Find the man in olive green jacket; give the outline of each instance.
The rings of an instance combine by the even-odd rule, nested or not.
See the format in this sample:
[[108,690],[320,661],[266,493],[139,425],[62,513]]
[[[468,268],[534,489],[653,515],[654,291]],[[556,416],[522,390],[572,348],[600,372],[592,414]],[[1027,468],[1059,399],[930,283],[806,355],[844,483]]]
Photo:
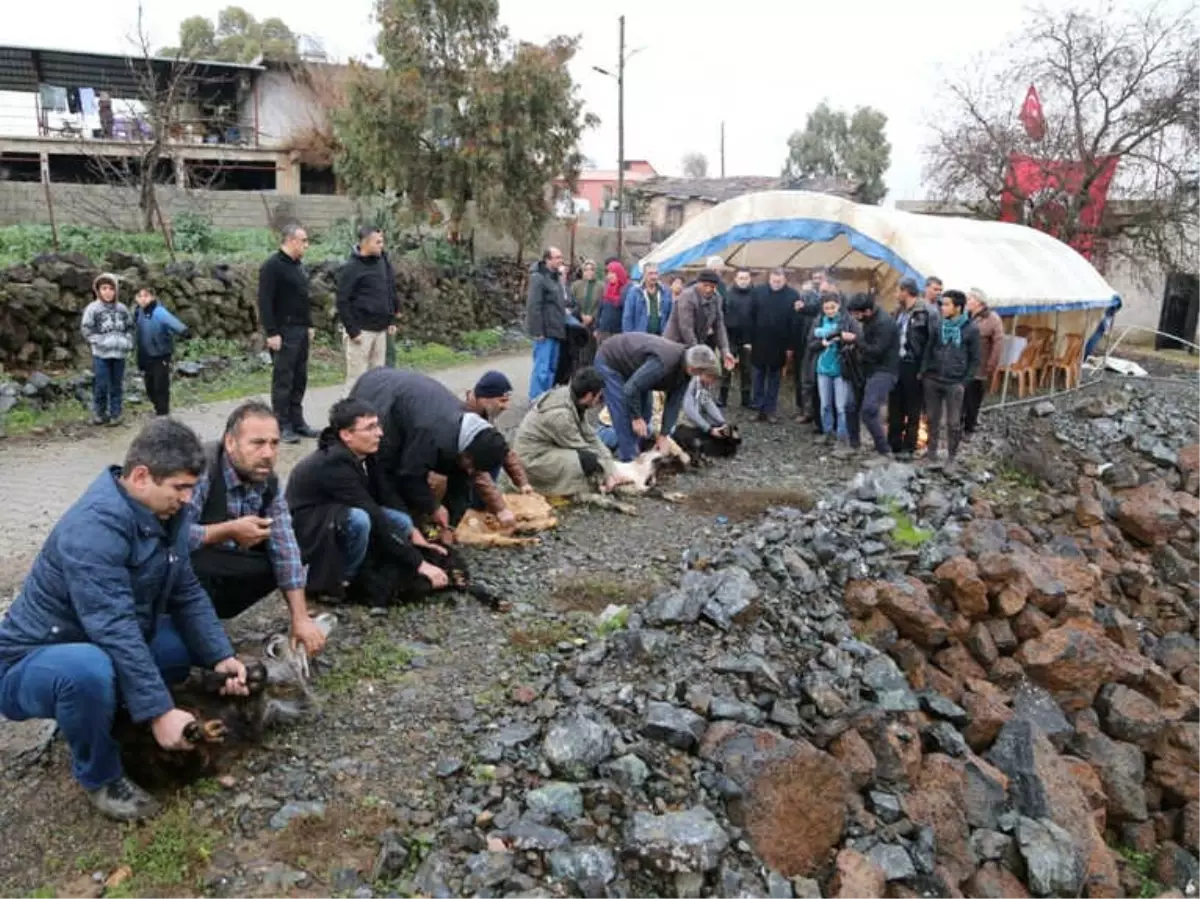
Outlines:
[[595,492],[598,484],[604,493],[616,486],[614,459],[586,418],[587,410],[602,405],[604,380],[594,368],[583,368],[574,375],[570,384],[551,389],[534,401],[518,429],[513,444],[513,449],[522,461],[528,481],[538,493],[550,496],[572,496]]

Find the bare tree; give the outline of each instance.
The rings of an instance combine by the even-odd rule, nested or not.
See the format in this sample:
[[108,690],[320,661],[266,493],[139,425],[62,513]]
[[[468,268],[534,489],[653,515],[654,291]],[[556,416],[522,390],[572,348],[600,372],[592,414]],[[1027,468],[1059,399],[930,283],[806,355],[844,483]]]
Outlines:
[[[170,251],[172,247],[170,228],[160,204],[158,186],[176,182],[175,162],[171,152],[171,143],[186,136],[187,130],[182,119],[186,104],[195,101],[198,81],[194,62],[179,55],[169,59],[155,56],[144,24],[143,9],[139,3],[137,15],[137,30],[131,39],[136,48],[128,62],[135,96],[127,98],[122,113],[123,126],[119,137],[112,131],[114,114],[110,111],[107,123],[102,111],[102,143],[83,137],[80,144],[89,167],[105,184],[126,189],[118,193],[133,197],[126,212],[136,211],[139,228],[148,232],[161,230]],[[215,167],[197,180],[193,176],[191,186],[204,189],[220,175]],[[121,210],[117,209],[84,210],[114,223]],[[110,196],[93,206],[109,205]]]
[[[1109,9],[1098,14],[1080,9],[1034,11],[1019,36],[990,59],[973,59],[970,73],[945,84],[945,96],[931,125],[936,135],[926,149],[926,178],[940,199],[961,206],[982,217],[998,218],[1009,186],[1011,155],[1030,156],[1051,179],[1060,178],[1060,189],[1029,197],[1016,195],[1030,221],[1053,221],[1058,237],[1070,243],[1085,233],[1090,188],[1117,164],[1109,196],[1126,202],[1108,206],[1095,237],[1112,252],[1173,267],[1195,253],[1198,160],[1197,47],[1189,12],[1174,15],[1158,4],[1137,14]],[[1023,94],[1030,83],[1040,92],[1045,121],[1044,134],[1037,142],[1025,131],[1018,116]],[[1067,189],[1061,184],[1064,165],[1072,166],[1079,177]]]
[[682,159],[682,168],[684,176],[690,178],[703,178],[707,176],[708,170],[708,160],[704,154],[697,152],[691,152],[684,155]]

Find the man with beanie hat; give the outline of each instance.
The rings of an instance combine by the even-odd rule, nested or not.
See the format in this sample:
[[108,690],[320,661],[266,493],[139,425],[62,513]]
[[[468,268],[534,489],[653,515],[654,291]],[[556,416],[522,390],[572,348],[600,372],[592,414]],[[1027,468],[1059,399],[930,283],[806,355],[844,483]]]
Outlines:
[[686,347],[705,345],[720,353],[724,360],[725,368],[730,370],[737,364],[730,351],[730,346],[724,318],[723,304],[717,290],[722,280],[713,270],[705,269],[700,274],[694,284],[683,291],[674,307],[663,337]]
[[[351,396],[366,401],[378,412],[384,435],[377,456],[384,492],[382,506],[405,510],[419,522],[430,521],[439,526],[445,539],[470,505],[473,487],[502,524],[512,526],[516,521],[489,473],[501,466],[509,449],[504,438],[485,418],[464,410],[462,402],[439,381],[417,372],[379,368],[366,372],[351,390]],[[440,503],[430,482],[430,474],[446,478],[445,499]]]
[[[481,376],[472,390],[468,389],[463,408],[494,424],[500,415],[508,408],[513,388],[509,378],[501,372],[492,369]],[[523,465],[513,448],[509,447],[504,459],[502,467],[517,488],[523,493],[533,493]],[[476,495],[472,504],[473,508],[482,509],[489,505],[486,497],[475,490]],[[498,481],[501,465],[489,472],[494,483]]]

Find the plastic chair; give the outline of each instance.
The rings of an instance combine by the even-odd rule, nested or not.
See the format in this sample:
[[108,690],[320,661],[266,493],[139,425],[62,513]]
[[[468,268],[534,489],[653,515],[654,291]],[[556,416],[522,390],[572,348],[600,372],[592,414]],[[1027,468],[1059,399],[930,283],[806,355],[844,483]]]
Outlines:
[[1042,386],[1048,386],[1053,387],[1057,379],[1057,374],[1061,371],[1064,378],[1064,389],[1070,389],[1080,383],[1083,349],[1083,334],[1068,334],[1065,339],[1062,354],[1050,360],[1044,369],[1042,379]]
[[1042,352],[1041,342],[1031,337],[1018,358],[1011,366],[999,368],[993,377],[991,388],[993,393],[997,392],[1004,379],[1010,374],[1015,375],[1017,380],[1018,398],[1025,398],[1027,386],[1030,393],[1035,389],[1037,371],[1036,364]]

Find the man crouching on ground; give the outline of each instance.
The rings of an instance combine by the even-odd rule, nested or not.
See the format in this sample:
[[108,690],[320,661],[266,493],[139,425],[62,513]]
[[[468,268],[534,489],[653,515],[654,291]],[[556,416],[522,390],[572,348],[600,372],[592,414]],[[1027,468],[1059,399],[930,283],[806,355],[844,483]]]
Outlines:
[[252,399],[239,405],[229,416],[222,439],[208,451],[205,475],[198,481],[190,502],[194,517],[189,531],[193,565],[221,620],[234,617],[277,589],[283,594],[290,612],[292,646],[302,643],[310,655],[322,651],[326,636],[309,615],[305,594],[306,574],[285,499],[274,470],[281,438],[279,424],[270,407]]
[[55,718],[72,753],[74,775],[96,808],[116,820],[146,819],[159,811],[157,802],[123,773],[119,748],[111,734],[118,702],[123,703],[135,723],[148,722],[159,745],[172,751],[189,748],[182,734],[194,716],[175,707],[166,683],[186,680],[191,665],[211,668],[229,676],[222,693],[247,696],[246,673],[189,561],[187,503],[206,462],[202,446],[190,428],[166,417],[150,421],[130,445],[123,467],[105,470],[58,522],[34,562],[20,593],[0,625],[0,713],[10,719]]
[[595,368],[587,367],[576,372],[569,385],[553,388],[536,399],[520,424],[514,442],[514,448],[522,459],[530,481],[539,492],[552,496],[574,496],[594,492],[598,483],[602,492],[609,492],[621,483],[612,455],[597,435],[587,418],[587,411],[603,405],[604,378]]
[[429,543],[405,511],[383,506],[384,489],[376,459],[383,433],[377,413],[368,403],[354,397],[336,402],[330,410],[330,424],[319,436],[317,449],[297,465],[288,479],[287,498],[301,552],[309,565],[307,587],[310,594],[325,594],[340,598],[364,565],[370,548],[376,548],[410,571],[414,569],[438,590],[448,585],[447,573],[422,558],[418,546],[445,553],[444,548]]

